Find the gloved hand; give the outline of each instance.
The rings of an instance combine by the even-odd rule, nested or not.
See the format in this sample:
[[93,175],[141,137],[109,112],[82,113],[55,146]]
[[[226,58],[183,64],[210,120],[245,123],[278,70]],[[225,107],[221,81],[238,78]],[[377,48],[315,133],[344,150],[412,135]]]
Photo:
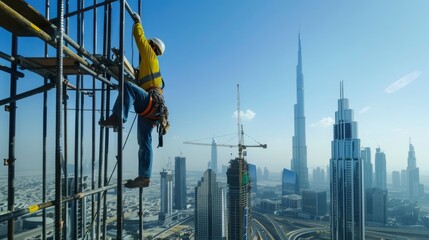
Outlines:
[[132,15],[133,16],[131,16],[135,23],[141,23],[141,19],[139,15],[139,13],[138,15],[135,11]]

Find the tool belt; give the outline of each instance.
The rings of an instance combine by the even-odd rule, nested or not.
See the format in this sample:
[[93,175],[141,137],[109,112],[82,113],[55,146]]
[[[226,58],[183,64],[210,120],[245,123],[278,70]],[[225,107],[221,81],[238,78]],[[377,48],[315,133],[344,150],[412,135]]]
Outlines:
[[153,125],[157,127],[158,137],[159,142],[157,147],[163,147],[163,135],[166,134],[169,127],[168,115],[169,115],[167,106],[165,104],[164,98],[161,90],[157,88],[152,89],[148,90],[149,96],[149,101],[148,105],[144,111],[138,114],[152,121]]

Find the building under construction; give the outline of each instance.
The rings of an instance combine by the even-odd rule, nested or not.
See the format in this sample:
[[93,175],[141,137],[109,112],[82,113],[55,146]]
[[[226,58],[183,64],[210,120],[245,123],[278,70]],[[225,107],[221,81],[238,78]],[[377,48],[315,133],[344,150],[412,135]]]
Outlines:
[[[88,1],[84,4],[83,0],[33,1],[13,0],[0,0],[0,30],[9,32],[8,39],[2,38],[0,46],[0,71],[10,76],[10,83],[2,79],[0,88],[9,88],[10,96],[0,99],[0,104],[7,112],[9,118],[8,155],[4,156],[4,164],[7,169],[7,211],[0,211],[0,224],[7,223],[7,239],[15,239],[15,228],[16,220],[31,213],[41,214],[42,227],[40,235],[40,239],[106,239],[106,221],[107,217],[106,194],[108,190],[115,189],[116,195],[116,239],[123,239],[123,206],[123,158],[122,151],[125,143],[122,122],[114,133],[103,127],[98,126],[97,122],[106,118],[111,108],[110,95],[112,91],[118,91],[120,109],[122,113],[124,80],[134,78],[134,73],[125,67],[124,48],[125,18],[135,12],[141,14],[142,5],[141,0],[134,0],[130,6],[125,0]],[[39,117],[43,118],[41,126],[30,126],[40,132],[40,136],[33,136],[41,142],[43,147],[41,156],[42,180],[41,202],[29,203],[16,207],[16,159],[16,145],[23,140],[15,137],[20,124],[30,125],[35,124],[31,119],[37,116],[26,116],[25,122],[17,117],[21,101],[29,98],[43,101]],[[86,177],[83,170],[84,133],[86,138],[91,138],[91,144],[85,146],[85,154],[90,153],[90,174]],[[140,199],[139,224],[138,238],[143,240],[142,188],[139,192]],[[48,176],[54,175],[54,197],[48,197]],[[19,48],[30,49],[35,42],[34,49],[44,52],[37,56],[30,56]],[[22,86],[29,77],[33,86],[40,78],[40,85],[30,89]],[[51,154],[55,159],[54,167],[48,165],[52,160],[47,158]],[[114,28],[119,22],[119,34],[112,34]],[[113,138],[117,143],[116,148],[108,147]],[[52,213],[53,222],[47,220],[47,212]],[[88,27],[89,22],[91,31],[84,31],[84,26]],[[90,49],[85,48],[84,39]],[[84,212],[91,215],[83,217]],[[87,178],[92,180],[86,183]],[[116,25],[112,24],[114,18]]]
[[250,180],[248,172],[248,166],[247,162],[244,158],[240,157],[231,160],[227,170],[228,196],[228,239],[238,239],[243,240],[250,239],[250,228],[249,224],[250,212]]

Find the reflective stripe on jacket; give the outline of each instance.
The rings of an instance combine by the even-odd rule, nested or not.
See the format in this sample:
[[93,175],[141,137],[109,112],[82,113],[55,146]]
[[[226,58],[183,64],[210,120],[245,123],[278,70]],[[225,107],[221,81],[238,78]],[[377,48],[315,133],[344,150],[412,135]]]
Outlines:
[[138,85],[141,86],[140,87],[147,91],[152,88],[162,88],[162,79],[160,73],[159,63],[156,55],[149,43],[148,39],[145,37],[143,28],[140,22],[133,25],[133,35],[135,39],[139,52],[141,59],[137,79],[140,80],[145,80],[150,79],[147,81],[138,81],[142,83]]

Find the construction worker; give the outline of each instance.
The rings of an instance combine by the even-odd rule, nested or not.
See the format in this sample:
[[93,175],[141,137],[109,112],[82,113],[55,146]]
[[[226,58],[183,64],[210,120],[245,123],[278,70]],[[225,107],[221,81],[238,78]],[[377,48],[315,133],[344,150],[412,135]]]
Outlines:
[[[119,102],[117,98],[112,111],[112,115],[105,120],[98,122],[102,126],[117,129],[121,115],[123,116],[123,122],[126,122],[131,105],[133,106],[136,113],[138,113],[137,136],[139,148],[138,155],[139,162],[138,171],[138,176],[133,180],[128,181],[124,186],[129,188],[148,187],[150,183],[153,156],[152,151],[152,129],[160,123],[160,115],[164,116],[166,109],[164,102],[163,93],[162,89],[164,84],[161,75],[157,57],[163,54],[165,50],[165,45],[159,38],[146,39],[140,17],[137,13],[132,13],[132,19],[134,20],[133,33],[139,52],[141,59],[136,76],[137,82],[133,83],[128,81],[124,81],[124,104],[122,114],[119,111]],[[165,118],[161,122],[165,122]],[[162,130],[163,134],[166,133]]]

